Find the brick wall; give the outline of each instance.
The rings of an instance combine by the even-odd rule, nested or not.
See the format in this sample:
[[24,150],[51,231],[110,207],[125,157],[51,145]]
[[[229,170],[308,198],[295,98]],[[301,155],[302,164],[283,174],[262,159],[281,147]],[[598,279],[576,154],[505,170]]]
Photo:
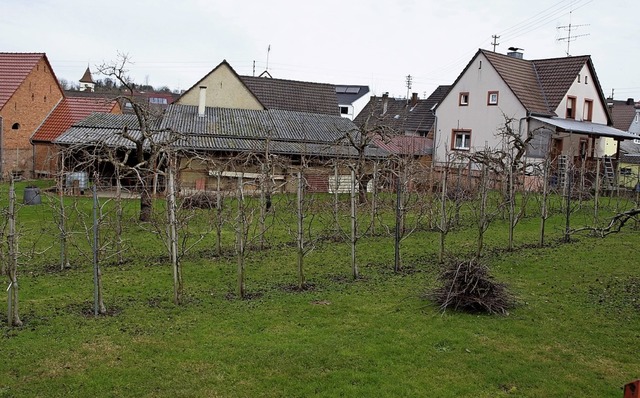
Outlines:
[[21,174],[25,177],[33,177],[33,149],[29,140],[31,136],[64,96],[47,62],[43,57],[0,111],[0,115],[3,120],[1,150],[2,171],[4,175],[12,172]]

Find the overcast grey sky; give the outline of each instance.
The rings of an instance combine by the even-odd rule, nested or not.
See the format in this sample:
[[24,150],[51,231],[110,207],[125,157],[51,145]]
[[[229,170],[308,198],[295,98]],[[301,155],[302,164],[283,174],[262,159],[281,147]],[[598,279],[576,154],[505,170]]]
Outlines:
[[105,1],[53,0],[0,0],[0,52],[46,52],[57,76],[75,82],[81,77],[87,65],[94,69],[97,64],[115,59],[119,51],[133,58],[130,73],[135,82],[180,89],[187,89],[225,58],[240,75],[252,75],[255,60],[257,75],[265,69],[269,45],[269,73],[278,78],[340,84],[370,85],[373,94],[407,95],[406,75],[413,75],[412,92],[429,93],[439,84],[451,84],[479,48],[491,49],[492,35],[500,35],[497,51],[505,54],[510,46],[523,48],[526,59],[561,57],[566,54],[567,42],[556,40],[569,34],[558,27],[573,24],[572,36],[582,35],[570,43],[571,55],[591,54],[606,96],[615,88],[615,99],[640,98],[640,45],[640,1],[636,0],[326,0],[319,1],[265,0],[228,1],[224,0],[117,0]]

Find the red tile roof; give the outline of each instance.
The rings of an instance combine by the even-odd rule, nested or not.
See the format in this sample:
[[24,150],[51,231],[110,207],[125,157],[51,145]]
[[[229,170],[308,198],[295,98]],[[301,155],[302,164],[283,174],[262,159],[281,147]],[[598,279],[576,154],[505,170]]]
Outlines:
[[84,97],[70,97],[64,99],[55,109],[38,129],[32,137],[31,141],[49,142],[61,135],[75,123],[85,118],[93,113],[114,113],[114,108],[117,106],[115,101],[98,98]]
[[41,58],[46,55],[43,53],[0,53],[0,109],[2,109],[7,102],[37,64]]

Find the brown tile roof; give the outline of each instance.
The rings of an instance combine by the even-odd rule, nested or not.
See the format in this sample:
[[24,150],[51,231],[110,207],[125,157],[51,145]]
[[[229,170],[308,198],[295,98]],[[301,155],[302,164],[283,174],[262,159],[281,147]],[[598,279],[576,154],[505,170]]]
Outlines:
[[90,69],[88,66],[82,77],[79,81],[81,82],[88,83],[94,83]]
[[6,103],[26,78],[40,60],[46,54],[42,53],[0,53],[0,109],[2,109]]
[[[586,64],[590,70],[595,84],[601,96],[600,101],[605,105],[601,87],[589,55],[533,60],[520,59],[485,50],[479,50],[489,61],[527,110],[531,113],[548,116],[554,116],[556,109],[576,79],[580,71]],[[473,61],[474,57],[465,71]]]
[[442,101],[448,92],[451,86],[445,85],[441,85],[426,99],[418,99],[414,106],[411,106],[411,100],[390,98],[387,99],[387,110],[383,115],[383,97],[373,96],[367,104],[354,120],[357,125],[369,129],[377,127],[391,131],[386,132],[394,134],[417,133],[426,133],[431,130],[435,119],[435,115],[432,108]]
[[581,70],[590,60],[590,56],[574,56],[568,57],[536,60],[531,61],[535,68],[550,110],[555,110],[558,106],[575,80]]
[[533,63],[530,61],[516,58],[484,50],[479,50],[482,52],[523,105],[530,112],[547,115],[554,115],[553,111],[545,100],[545,96],[535,70]]
[[116,108],[116,102],[97,98],[89,98],[73,97],[71,98],[65,98],[54,110],[34,134],[31,139],[32,141],[45,142],[49,142],[54,140],[68,129],[75,123],[85,118],[93,113],[113,113]]
[[635,102],[631,99],[626,101],[618,100],[607,100],[613,123],[613,127],[623,131],[628,131],[634,119],[636,112],[635,106],[636,106]]
[[272,109],[321,114],[333,115],[340,116],[335,86],[330,84],[317,83],[260,77],[244,76],[239,77],[247,87],[267,109]]

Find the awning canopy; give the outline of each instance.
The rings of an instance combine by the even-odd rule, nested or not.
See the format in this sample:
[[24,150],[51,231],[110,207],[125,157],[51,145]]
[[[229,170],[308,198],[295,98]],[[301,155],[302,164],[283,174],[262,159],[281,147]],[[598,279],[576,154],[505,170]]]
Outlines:
[[531,118],[562,129],[568,132],[614,138],[619,140],[638,139],[638,136],[606,125],[595,123],[582,121],[578,121],[570,119],[565,119],[554,117],[544,117],[532,116]]

